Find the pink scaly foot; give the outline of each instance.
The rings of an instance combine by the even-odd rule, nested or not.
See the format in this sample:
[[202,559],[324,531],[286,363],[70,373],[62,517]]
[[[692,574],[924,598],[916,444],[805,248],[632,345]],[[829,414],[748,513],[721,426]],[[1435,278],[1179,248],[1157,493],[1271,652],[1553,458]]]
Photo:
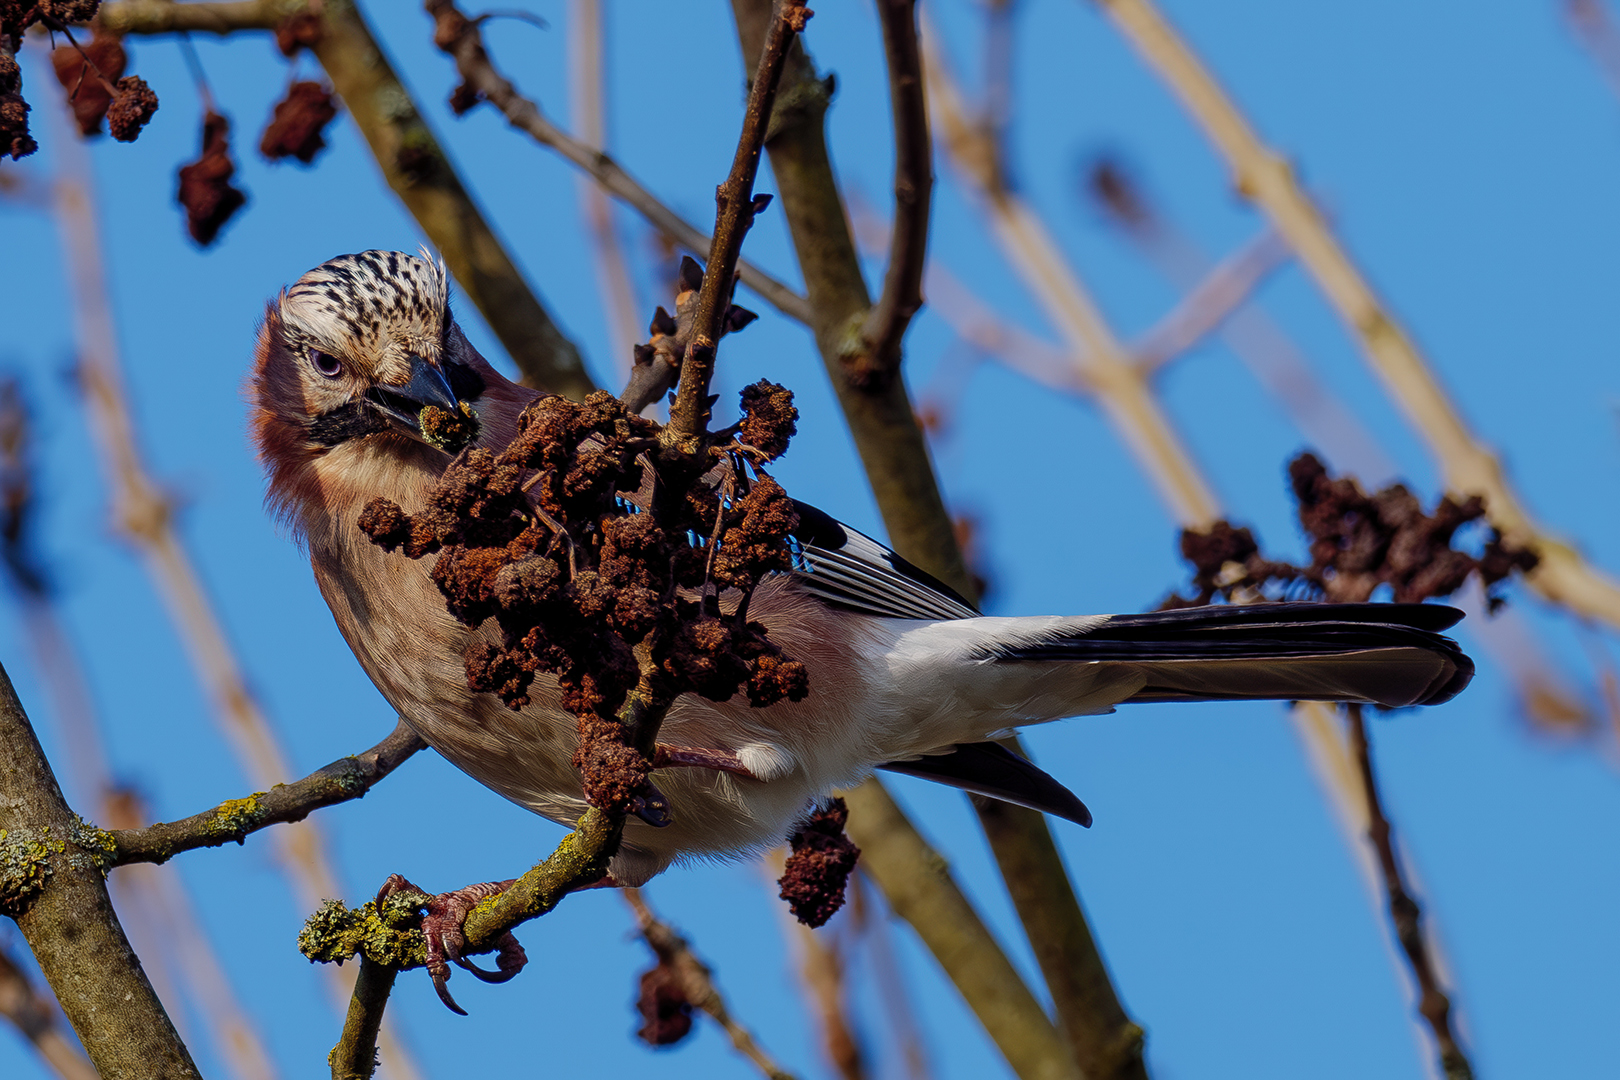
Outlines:
[[500,983],[510,980],[527,964],[526,954],[514,935],[508,932],[495,943],[498,951],[496,972],[482,969],[461,955],[466,943],[463,927],[466,917],[478,903],[507,889],[516,880],[471,885],[435,896],[428,894],[398,874],[393,874],[384,884],[376,897],[379,907],[391,896],[406,892],[423,908],[422,929],[426,941],[427,968],[438,996],[450,1010],[460,1015],[467,1015],[448,992],[447,981],[451,974],[449,964],[453,962],[487,983]]

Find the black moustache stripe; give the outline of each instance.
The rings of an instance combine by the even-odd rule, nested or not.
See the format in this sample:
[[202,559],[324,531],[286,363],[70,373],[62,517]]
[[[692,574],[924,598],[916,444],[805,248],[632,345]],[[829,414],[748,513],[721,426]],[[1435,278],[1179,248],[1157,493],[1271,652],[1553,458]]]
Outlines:
[[[388,430],[388,420],[365,401],[357,399],[310,419],[306,429],[306,437],[315,445],[331,448],[351,439]],[[458,363],[445,365],[448,382],[457,399],[463,401],[477,400],[486,387],[485,380],[470,366]],[[396,400],[408,411],[409,403],[396,396]]]
[[310,442],[320,446],[330,448],[354,438],[388,430],[388,421],[365,401],[353,401],[312,418],[306,427],[306,435]]

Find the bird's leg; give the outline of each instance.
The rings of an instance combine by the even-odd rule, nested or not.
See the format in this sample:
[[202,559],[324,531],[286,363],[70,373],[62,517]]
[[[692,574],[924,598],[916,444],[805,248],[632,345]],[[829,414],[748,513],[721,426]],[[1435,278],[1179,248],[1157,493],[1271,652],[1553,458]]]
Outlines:
[[448,992],[449,964],[455,963],[485,982],[499,983],[511,980],[527,963],[525,951],[512,933],[507,932],[495,943],[498,951],[496,972],[479,968],[461,954],[466,944],[463,927],[466,917],[478,903],[509,888],[517,879],[476,884],[433,896],[395,873],[384,884],[377,897],[378,906],[397,893],[407,893],[423,908],[422,929],[426,944],[427,968],[438,996],[450,1010],[460,1015],[467,1015]]
[[758,779],[741,761],[735,753],[730,751],[658,743],[652,761],[653,768],[694,767],[729,773],[751,779]]

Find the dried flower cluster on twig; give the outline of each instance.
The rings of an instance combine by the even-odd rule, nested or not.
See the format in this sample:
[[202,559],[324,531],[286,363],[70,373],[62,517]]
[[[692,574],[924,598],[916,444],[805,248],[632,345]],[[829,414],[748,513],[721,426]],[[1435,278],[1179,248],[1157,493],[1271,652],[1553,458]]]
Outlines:
[[1195,593],[1187,598],[1175,594],[1162,605],[1169,608],[1206,604],[1218,597],[1232,600],[1280,589],[1285,596],[1344,602],[1366,602],[1380,586],[1390,586],[1395,602],[1415,602],[1451,595],[1476,573],[1493,609],[1503,602],[1492,590],[1515,571],[1527,573],[1536,566],[1536,554],[1510,544],[1492,527],[1478,556],[1453,548],[1456,533],[1462,525],[1486,519],[1486,506],[1477,495],[1460,502],[1443,495],[1431,513],[1425,513],[1418,498],[1398,483],[1368,496],[1352,477],[1334,478],[1314,455],[1306,453],[1290,462],[1289,475],[1301,525],[1311,540],[1311,564],[1301,567],[1264,558],[1250,530],[1220,520],[1206,530],[1187,529],[1181,534],[1181,553],[1195,567]]

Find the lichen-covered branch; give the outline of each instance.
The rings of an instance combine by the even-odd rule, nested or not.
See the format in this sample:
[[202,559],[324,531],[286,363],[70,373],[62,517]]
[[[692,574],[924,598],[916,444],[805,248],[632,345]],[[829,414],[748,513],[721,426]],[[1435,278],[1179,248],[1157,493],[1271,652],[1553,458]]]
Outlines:
[[49,998],[39,993],[28,977],[4,951],[0,949],[0,1012],[34,1048],[42,1060],[63,1080],[98,1080],[96,1071],[69,1038],[64,1035],[57,1022],[57,1011]]
[[861,334],[876,364],[897,366],[901,359],[901,343],[910,321],[923,304],[922,283],[926,263],[932,187],[932,151],[914,0],[879,0],[878,8],[885,50],[895,143],[894,190],[895,207],[884,283],[879,298],[862,323]]
[[[641,214],[650,224],[693,253],[708,253],[713,239],[679,215],[628,174],[619,163],[598,146],[572,136],[552,123],[535,101],[524,97],[494,66],[482,42],[480,24],[461,15],[452,0],[429,0],[426,7],[436,20],[435,42],[455,59],[458,73],[465,83],[501,111],[511,125],[529,134],[535,141],[554,150],[593,178],[600,187]],[[789,318],[806,323],[810,318],[808,302],[786,285],[744,259],[736,264],[742,281]]]
[[810,14],[801,0],[776,0],[748,95],[743,124],[730,172],[716,191],[718,214],[697,303],[693,330],[681,368],[667,434],[677,439],[691,439],[706,429],[709,416],[708,391],[717,348],[731,300],[733,278],[744,238],[766,200],[754,197],[753,186],[788,53]]
[[880,784],[870,782],[842,793],[850,809],[848,833],[862,850],[862,866],[883,892],[893,910],[915,929],[1021,1080],[1075,1080],[1081,1075],[1065,1042],[950,875],[943,858],[927,844]]
[[378,963],[362,954],[353,993],[340,1039],[328,1057],[332,1080],[370,1080],[377,1071],[378,1041],[387,1002],[398,973],[398,968]]
[[713,973],[692,951],[688,942],[668,924],[658,919],[650,909],[639,889],[622,890],[626,900],[634,911],[641,936],[658,957],[660,963],[674,972],[684,996],[689,1003],[709,1015],[726,1033],[734,1048],[743,1055],[769,1080],[794,1080],[794,1076],[782,1068],[761,1048],[751,1032],[733,1016],[713,979]]
[[1517,545],[1534,550],[1541,560],[1526,582],[1546,599],[1574,613],[1620,627],[1620,582],[1592,566],[1571,545],[1547,532],[1531,515],[1507,480],[1498,457],[1470,429],[1409,335],[1341,244],[1283,156],[1265,144],[1202,62],[1149,0],[1097,0],[1129,40],[1182,101],[1231,168],[1239,190],[1267,214],[1359,342],[1367,360],[1439,462],[1447,491],[1486,497],[1492,523]]
[[87,829],[67,805],[8,675],[0,668],[0,865],[0,912],[13,917],[97,1071],[104,1077],[150,1077],[156,1080],[194,1080],[200,1074],[127,941],[106,889],[101,833]]
[[211,809],[178,821],[106,833],[112,846],[110,865],[119,866],[134,863],[161,863],[184,851],[242,841],[249,835],[268,826],[299,821],[317,809],[363,797],[374,785],[426,745],[402,719],[388,737],[359,755],[342,758],[293,783],[276,785],[269,790],[223,803]]
[[368,144],[389,186],[394,190],[530,385],[580,400],[595,388],[573,343],[562,334],[479,210],[356,6],[351,0],[312,5],[286,0],[245,0],[239,3],[172,3],[165,0],[121,0],[101,5],[101,20],[113,32],[142,35],[188,32],[224,34],[272,30],[285,18],[308,9],[320,14],[319,33],[311,48]]
[[1429,1026],[1436,1042],[1441,1069],[1448,1080],[1471,1080],[1474,1072],[1452,1029],[1449,1002],[1434,963],[1431,945],[1424,932],[1421,908],[1407,888],[1394,845],[1393,830],[1381,802],[1361,704],[1353,704],[1346,707],[1346,718],[1366,805],[1368,821],[1367,838],[1375,850],[1386,891],[1391,921],[1396,937],[1409,962],[1418,991],[1417,1009]]

